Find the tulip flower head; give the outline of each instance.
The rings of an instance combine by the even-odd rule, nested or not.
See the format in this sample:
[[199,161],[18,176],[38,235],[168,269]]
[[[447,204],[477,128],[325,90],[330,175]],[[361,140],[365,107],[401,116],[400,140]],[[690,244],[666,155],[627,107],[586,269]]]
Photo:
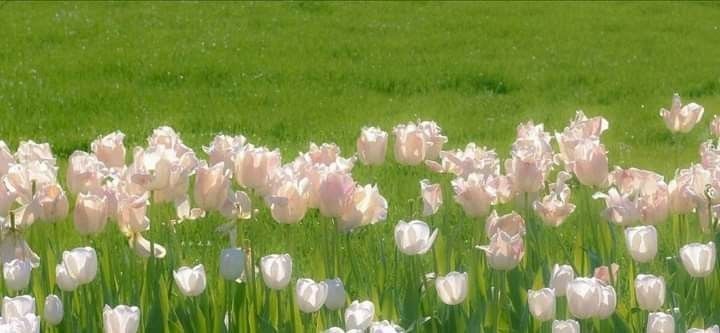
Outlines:
[[366,165],[380,165],[384,163],[387,147],[388,133],[376,127],[363,127],[360,136],[357,140],[356,144],[357,148],[357,152],[361,162]]
[[695,125],[701,121],[705,109],[702,106],[695,103],[690,103],[686,105],[682,105],[681,97],[677,94],[674,94],[672,100],[671,109],[669,110],[662,108],[660,111],[660,115],[668,129],[673,133],[689,133]]
[[650,262],[657,255],[658,246],[657,231],[654,226],[640,226],[636,227],[630,227],[625,229],[625,238],[628,251],[634,260],[641,263]]
[[427,216],[434,215],[439,209],[443,202],[442,192],[440,184],[431,184],[429,180],[425,179],[420,181],[421,192],[421,196],[423,201],[423,211],[422,215]]
[[64,312],[63,308],[63,304],[59,297],[53,294],[52,294],[45,297],[43,319],[51,325],[55,326],[59,324],[63,320]]
[[90,247],[81,247],[68,251],[64,251],[62,260],[65,271],[71,280],[73,280],[79,285],[90,283],[95,279],[98,268],[98,263],[96,251]]
[[519,234],[512,236],[501,230],[492,236],[489,245],[483,246],[476,246],[477,249],[483,250],[486,254],[487,261],[490,267],[497,270],[510,270],[515,268],[520,262],[525,254],[523,237]]
[[554,320],[552,324],[552,333],[580,333],[580,327],[579,323],[575,320],[570,319],[568,320]]
[[245,252],[240,248],[228,248],[223,250],[220,255],[220,271],[221,275],[224,279],[233,281],[240,279],[245,269],[246,257]]
[[648,316],[646,331],[648,333],[675,333],[675,321],[672,315],[661,312],[651,312]]
[[438,295],[443,302],[448,305],[456,305],[461,303],[466,299],[468,292],[468,277],[466,272],[461,273],[457,272],[451,272],[444,276],[438,276],[435,281],[435,285]]
[[355,300],[346,309],[344,315],[345,325],[347,330],[359,330],[361,331],[367,329],[371,324],[374,318],[374,312],[375,308],[373,303],[369,301],[362,301],[362,302]]
[[706,277],[711,274],[714,268],[716,259],[716,246],[712,241],[706,244],[696,243],[687,244],[680,249],[680,257],[683,265],[691,277]]
[[528,304],[530,312],[535,319],[542,321],[552,320],[555,317],[556,305],[555,293],[553,289],[549,288],[544,288],[539,290],[528,290]]
[[28,287],[32,269],[31,264],[25,260],[13,259],[12,261],[3,263],[3,275],[6,289],[17,291]]
[[276,290],[282,290],[289,284],[292,273],[292,259],[289,254],[271,254],[261,258],[260,266],[264,283],[270,288]]
[[174,280],[178,288],[183,295],[192,297],[201,295],[203,293],[206,287],[206,276],[203,264],[200,264],[193,267],[184,266],[179,268],[178,270],[173,271]]
[[399,221],[395,228],[395,241],[398,248],[402,253],[409,255],[416,255],[425,254],[432,246],[437,236],[438,230],[436,229],[431,233],[430,227],[424,222],[417,220],[407,223],[403,221]]
[[550,280],[550,288],[554,289],[557,296],[565,296],[568,284],[575,279],[575,273],[572,267],[568,265],[562,265],[554,264],[553,271]]
[[639,274],[635,280],[635,288],[637,301],[640,309],[651,311],[657,311],[664,305],[666,289],[665,286],[665,282],[663,278],[652,275]]
[[316,282],[314,280],[305,278],[301,279],[298,279],[296,285],[296,302],[300,310],[305,313],[312,313],[317,311],[325,304],[328,294],[328,286],[324,281]]
[[104,321],[103,329],[105,333],[135,333],[138,331],[140,320],[140,312],[139,308],[135,306],[119,305],[113,308],[105,304],[103,311],[103,323]]
[[338,278],[325,280],[325,284],[327,285],[328,289],[327,297],[324,304],[327,309],[332,311],[337,310],[343,307],[346,303],[346,294],[343,282]]

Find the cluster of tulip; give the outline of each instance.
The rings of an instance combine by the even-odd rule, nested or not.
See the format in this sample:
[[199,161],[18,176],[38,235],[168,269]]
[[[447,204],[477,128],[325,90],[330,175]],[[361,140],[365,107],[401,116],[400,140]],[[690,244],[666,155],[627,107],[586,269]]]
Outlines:
[[[230,247],[220,253],[219,270],[223,279],[243,283],[255,269],[254,258],[237,244],[237,221],[252,218],[251,195],[261,197],[274,220],[282,224],[298,224],[313,207],[332,221],[341,233],[386,220],[388,204],[376,185],[358,185],[351,172],[357,159],[367,166],[384,164],[389,134],[376,127],[363,128],[357,142],[357,155],[344,159],[337,144],[310,145],[309,150],[284,165],[279,151],[253,145],[242,136],[218,135],[204,150],[208,160],[201,160],[170,127],[160,127],[148,139],[148,146],[134,148],[131,163],[127,165],[123,133],[115,132],[92,141],[91,152],[76,151],[70,156],[67,171],[67,190],[76,196],[71,220],[80,235],[95,235],[103,232],[108,221],[114,220],[137,256],[165,258],[166,248],[142,236],[152,226],[146,212],[150,203],[173,203],[176,215],[173,225],[203,217],[211,211],[231,221],[220,227],[230,238]],[[651,262],[658,253],[658,230],[653,226],[664,222],[670,214],[697,214],[704,232],[716,231],[720,200],[720,149],[708,141],[701,146],[701,163],[679,171],[668,184],[658,173],[634,168],[609,170],[607,152],[600,140],[609,123],[602,117],[587,118],[580,110],[564,131],[551,135],[542,124],[526,123],[518,126],[510,157],[503,165],[496,151],[470,143],[463,150],[442,150],[447,138],[436,123],[428,121],[398,125],[393,129],[395,161],[404,165],[424,165],[433,172],[453,174],[454,199],[469,217],[486,219],[484,232],[490,243],[481,247],[490,268],[502,272],[515,269],[525,257],[528,226],[522,215],[513,211],[500,215],[504,203],[517,202],[549,227],[560,227],[575,210],[569,184],[573,178],[586,187],[605,190],[592,196],[605,201],[604,218],[624,229],[627,250],[637,263]],[[21,291],[28,287],[31,270],[41,262],[22,235],[35,221],[60,221],[70,213],[68,198],[58,182],[56,161],[47,143],[21,142],[15,154],[0,140],[0,258],[3,263],[4,284],[9,290]],[[592,277],[577,277],[572,265],[555,265],[547,288],[527,291],[529,313],[539,321],[553,320],[552,332],[579,332],[580,324],[574,319],[605,319],[614,314],[618,298],[614,286],[618,265],[596,267]],[[346,332],[395,332],[403,329],[387,320],[376,321],[374,303],[356,300],[346,307],[347,295],[343,282],[337,277],[318,282],[308,278],[296,279],[294,299],[300,312],[313,313],[324,307],[334,312],[345,307],[344,320]],[[664,277],[638,273],[634,284],[639,308],[648,312],[647,332],[674,332],[674,316],[664,311],[666,288]],[[60,291],[71,292],[95,279],[99,264],[94,248],[84,247],[64,252],[54,274]],[[393,232],[398,252],[411,256],[427,254],[439,233],[422,220],[398,221]],[[38,332],[40,324],[31,295],[3,299],[0,331]],[[712,274],[717,251],[713,242],[686,244],[679,249],[679,258],[690,276],[698,278]],[[258,269],[267,288],[279,290],[289,287],[294,272],[290,254],[267,254],[260,259]],[[450,306],[463,303],[468,295],[468,273],[454,271],[442,276],[431,274],[439,300]],[[660,112],[668,127],[674,133],[688,133],[701,119],[704,109],[693,103],[683,106],[676,94],[671,109]],[[133,333],[138,330],[140,311],[136,306],[120,305],[113,309],[106,305],[103,314],[105,332]],[[179,267],[172,273],[179,293],[189,297],[201,295],[207,287],[205,265]],[[443,204],[442,185],[421,179],[422,216],[437,214]],[[63,302],[51,294],[45,299],[44,318],[49,325],[57,325],[63,319]],[[571,319],[556,320],[556,299],[565,297]],[[720,119],[713,120],[711,130],[720,136]],[[326,332],[343,332],[343,328],[333,327]],[[553,137],[559,146],[557,153],[552,145]]]

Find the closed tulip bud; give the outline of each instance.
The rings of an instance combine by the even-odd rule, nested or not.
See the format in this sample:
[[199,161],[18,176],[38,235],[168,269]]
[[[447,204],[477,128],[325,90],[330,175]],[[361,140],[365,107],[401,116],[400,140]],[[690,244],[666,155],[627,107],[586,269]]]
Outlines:
[[80,248],[76,248],[70,251],[63,251],[63,261],[67,274],[80,285],[87,284],[94,280],[97,273],[98,265],[96,251],[90,247],[84,247]]
[[716,246],[712,241],[707,244],[693,243],[683,246],[680,250],[680,257],[683,265],[691,277],[706,277],[710,275],[714,269],[716,258]]
[[421,191],[421,195],[423,202],[423,216],[429,216],[435,214],[439,209],[443,202],[442,192],[440,184],[431,184],[429,180],[425,179],[420,181]]
[[553,319],[555,316],[556,306],[555,293],[553,289],[549,288],[544,288],[539,290],[528,290],[528,304],[530,312],[534,318],[541,321],[545,321]]
[[355,299],[345,311],[344,315],[345,325],[347,330],[364,330],[368,328],[374,319],[374,312],[375,308],[373,303],[369,301],[364,301],[360,302]]
[[206,287],[206,276],[203,264],[200,264],[193,267],[184,266],[173,272],[176,285],[183,295],[193,297],[202,294]]
[[103,311],[103,320],[104,324],[103,329],[104,333],[134,333],[138,331],[140,320],[140,316],[141,314],[139,308],[135,306],[119,305],[114,308],[114,309],[107,305],[105,305]]
[[476,248],[485,251],[487,260],[490,267],[497,270],[510,270],[515,268],[520,262],[524,255],[524,242],[521,235],[511,236],[501,230],[494,235],[492,237],[488,246],[476,246]]
[[3,263],[3,275],[6,288],[16,291],[27,288],[30,279],[32,268],[31,264],[25,260],[13,259],[12,261]]
[[572,267],[568,265],[561,265],[555,264],[553,270],[552,275],[550,279],[550,288],[554,289],[557,296],[565,296],[567,287],[569,283],[575,279],[575,273]]
[[327,173],[320,183],[318,193],[318,200],[320,212],[323,216],[337,218],[341,217],[346,208],[352,200],[355,189],[355,183],[350,174],[340,171],[335,171]]
[[602,294],[600,282],[593,278],[576,278],[568,284],[566,294],[569,311],[573,317],[580,319],[588,319],[596,315],[599,311]]
[[674,319],[672,315],[660,312],[652,312],[654,313],[649,313],[647,322],[646,333],[675,333],[675,324]]
[[288,286],[292,273],[292,259],[289,254],[271,254],[261,258],[260,266],[264,283],[270,288],[276,290],[282,290]]
[[485,226],[486,235],[489,239],[499,231],[503,231],[510,236],[520,235],[521,236],[525,234],[525,221],[521,216],[514,211],[508,214],[502,216],[498,216],[497,212],[493,211],[487,219]]
[[59,324],[63,320],[64,312],[63,308],[63,304],[59,297],[53,294],[52,294],[45,297],[44,308],[44,313],[43,317],[46,322],[54,326]]
[[419,220],[415,220],[407,223],[403,221],[399,221],[395,228],[395,241],[398,248],[402,253],[409,255],[414,255],[425,254],[432,246],[437,236],[438,229],[435,229],[431,234],[430,227],[425,223]]
[[652,275],[639,274],[635,280],[635,288],[637,301],[640,309],[644,310],[653,311],[659,310],[663,306],[665,298],[665,283],[663,278]]
[[230,189],[230,171],[225,168],[224,161],[213,166],[209,166],[204,162],[196,169],[196,174],[194,190],[194,198],[199,208],[206,210],[212,210],[219,209],[224,202]]
[[328,285],[324,282],[315,282],[314,280],[305,278],[301,279],[298,279],[296,285],[296,302],[300,310],[305,313],[312,313],[318,311],[324,304],[328,295]]
[[63,291],[67,292],[71,292],[75,290],[79,286],[79,282],[69,274],[64,264],[65,263],[61,263],[56,266],[56,282],[59,288]]
[[436,122],[432,121],[420,121],[417,126],[422,130],[424,135],[426,139],[425,158],[432,160],[437,159],[445,143],[447,143],[448,139],[447,137],[442,135],[442,129],[438,126]]
[[363,127],[360,136],[357,140],[357,151],[361,162],[366,165],[380,165],[384,163],[386,153],[388,134],[380,129],[375,127]]
[[244,271],[245,267],[245,261],[246,259],[244,251],[240,248],[228,248],[223,250],[220,255],[220,272],[224,279],[229,280],[236,280],[240,278]]
[[2,317],[7,318],[19,318],[23,317],[28,314],[35,314],[35,300],[32,296],[26,295],[14,297],[4,297],[2,303],[2,308],[1,313]]
[[581,184],[588,186],[606,186],[608,178],[608,163],[607,152],[602,144],[595,140],[589,139],[580,143],[576,148],[576,159],[572,166],[572,170]]
[[640,263],[650,262],[656,256],[658,248],[657,231],[655,227],[651,226],[640,226],[636,227],[625,228],[625,238],[627,247],[630,254],[634,260]]
[[673,95],[671,109],[669,110],[662,108],[660,111],[660,115],[663,119],[668,129],[673,133],[689,133],[695,125],[700,122],[704,112],[704,108],[702,106],[695,103],[691,103],[683,106],[680,96],[677,94]]
[[444,276],[438,276],[435,281],[435,285],[438,295],[443,302],[448,305],[456,305],[461,303],[466,299],[468,292],[468,277],[466,272],[461,273],[457,272],[451,272]]
[[325,307],[329,310],[337,310],[341,308],[345,305],[346,301],[346,294],[343,282],[339,278],[324,280],[328,288],[328,292],[327,297],[325,301]]
[[118,168],[122,168],[125,164],[125,159],[126,149],[123,142],[125,135],[118,130],[103,137],[99,137],[91,143],[91,149],[98,159],[99,160],[109,167]]
[[82,235],[93,235],[102,232],[108,220],[108,210],[106,197],[93,194],[88,194],[80,193],[77,197],[74,212],[74,222],[77,232]]
[[571,319],[567,320],[554,320],[552,324],[552,333],[580,333],[580,326],[578,322],[574,320]]
[[18,146],[15,156],[19,164],[28,164],[34,161],[48,162],[49,164],[54,166],[56,164],[56,160],[53,156],[49,143],[37,143],[31,140],[26,141],[21,141]]
[[716,325],[704,329],[700,328],[692,328],[687,331],[687,333],[720,333],[720,326]]

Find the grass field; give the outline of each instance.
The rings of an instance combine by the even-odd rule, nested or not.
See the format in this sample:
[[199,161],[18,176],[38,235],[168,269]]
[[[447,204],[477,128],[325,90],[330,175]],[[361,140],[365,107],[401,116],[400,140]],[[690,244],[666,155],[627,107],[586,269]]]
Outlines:
[[[350,156],[362,126],[373,125],[390,131],[395,124],[419,119],[435,119],[449,138],[447,148],[459,148],[470,142],[496,149],[506,159],[518,124],[531,119],[559,132],[578,109],[607,118],[611,127],[603,137],[612,164],[650,169],[672,178],[675,169],[698,160],[697,146],[711,136],[707,126],[720,104],[720,7],[717,3],[231,3],[0,3],[0,138],[14,149],[22,139],[50,143],[64,174],[68,156],[75,150],[88,150],[91,140],[118,129],[127,135],[125,146],[144,145],[153,128],[168,124],[180,133],[184,142],[199,153],[218,133],[243,134],[254,144],[280,148],[287,163],[311,143],[335,142]],[[573,192],[578,209],[560,229],[543,232],[541,257],[503,276],[490,270],[474,244],[484,244],[483,219],[469,219],[452,199],[451,176],[430,173],[426,168],[399,166],[388,153],[388,163],[378,167],[355,166],[353,177],[361,183],[377,183],[389,203],[387,221],[348,235],[326,236],[329,220],[312,211],[299,225],[277,225],[258,197],[252,197],[259,213],[242,228],[255,258],[270,253],[290,253],[294,259],[293,278],[326,279],[337,273],[344,281],[350,299],[370,299],[376,304],[376,319],[388,319],[405,328],[425,332],[499,331],[503,332],[550,331],[549,324],[539,324],[528,315],[525,291],[542,286],[552,265],[566,260],[564,246],[584,268],[579,275],[590,275],[594,266],[616,262],[621,265],[616,314],[610,319],[582,323],[587,331],[643,332],[647,312],[637,309],[631,288],[635,274],[642,271],[665,275],[673,305],[679,307],[678,329],[720,324],[720,273],[699,283],[693,282],[678,263],[667,263],[665,257],[678,255],[671,222],[659,227],[662,247],[655,262],[635,267],[626,252],[619,227],[611,237],[598,214],[603,204],[590,199],[590,188]],[[175,214],[171,205],[153,205],[149,211],[152,227],[146,237],[168,247],[167,258],[149,261],[132,255],[123,236],[111,224],[102,235],[87,239],[76,234],[70,219],[55,225],[35,224],[26,237],[44,263],[33,272],[30,292],[37,298],[39,309],[46,294],[56,292],[54,270],[63,250],[88,245],[95,247],[101,260],[98,280],[64,297],[67,313],[58,331],[100,331],[103,304],[140,306],[143,332],[220,332],[225,311],[233,298],[240,331],[318,331],[342,324],[342,313],[324,310],[313,316],[301,314],[291,301],[292,291],[270,292],[257,280],[254,288],[222,281],[218,272],[218,255],[228,242],[214,231],[224,220],[217,214],[179,225],[175,234],[167,223]],[[432,253],[414,258],[398,255],[391,235],[396,221],[420,217],[419,182],[423,177],[442,183],[446,205],[426,222],[441,230]],[[418,291],[408,276],[457,270],[470,273],[470,297],[461,306],[443,306],[433,291]],[[657,112],[669,106],[673,92],[705,106],[705,117],[692,133],[673,138]],[[182,297],[174,287],[172,269],[202,262],[208,273],[208,290],[196,299]],[[320,236],[338,241],[337,272],[328,272]],[[501,280],[506,299],[493,300],[489,287]],[[688,240],[708,241],[708,236],[688,230]],[[598,253],[591,250],[608,238],[614,242]],[[574,245],[597,234],[597,243]]]

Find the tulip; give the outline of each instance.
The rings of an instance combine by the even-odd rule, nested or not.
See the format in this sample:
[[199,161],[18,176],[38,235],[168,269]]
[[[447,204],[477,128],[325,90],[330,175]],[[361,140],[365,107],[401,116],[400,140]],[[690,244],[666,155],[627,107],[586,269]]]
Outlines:
[[96,251],[90,247],[84,247],[80,248],[76,248],[70,251],[63,251],[63,261],[67,274],[80,285],[87,284],[94,280],[97,273],[98,265]]
[[675,333],[675,324],[674,319],[672,315],[660,312],[653,312],[648,314],[646,333]]
[[230,191],[226,197],[224,202],[219,209],[222,216],[230,220],[243,219],[249,219],[252,215],[252,204],[247,194],[242,191],[236,191],[234,192]]
[[248,143],[244,148],[240,149],[233,157],[234,168],[234,176],[236,181],[239,185],[254,189],[263,195],[270,185],[271,177],[281,165],[281,156],[278,150],[270,150],[264,147],[255,147]]
[[489,266],[497,270],[510,270],[516,267],[522,259],[524,255],[524,243],[521,235],[511,236],[501,230],[494,235],[492,237],[488,246],[477,246],[475,247],[484,251],[485,251]]
[[692,328],[687,331],[687,333],[720,333],[720,326],[716,325],[713,325],[713,326],[706,328],[708,329],[696,328]]
[[579,323],[575,320],[570,319],[568,320],[554,320],[552,324],[552,333],[580,333],[580,327]]
[[653,311],[659,310],[663,306],[665,298],[665,283],[663,278],[651,275],[639,274],[635,280],[635,288],[637,301],[640,309],[644,310]]
[[435,214],[439,209],[443,202],[442,193],[441,189],[440,184],[431,184],[429,180],[425,179],[420,181],[421,191],[421,196],[423,200],[423,216],[429,216]]
[[7,145],[4,141],[0,140],[0,175],[6,174],[11,164],[15,164],[16,161],[11,151]]
[[17,333],[38,333],[40,330],[40,321],[38,316],[32,313],[29,313],[21,317],[14,317],[4,318],[0,317],[0,332]]
[[580,319],[588,319],[596,315],[600,310],[600,303],[603,296],[600,283],[595,278],[577,278],[570,282],[569,281],[566,291],[569,313],[574,317]]
[[335,171],[337,172],[330,172],[320,181],[318,192],[318,201],[321,214],[327,217],[337,218],[341,217],[344,211],[353,199],[353,195],[355,190],[355,182],[350,175],[344,172]]
[[520,235],[521,236],[525,234],[525,221],[521,216],[514,211],[508,214],[502,216],[498,216],[497,212],[493,211],[487,219],[485,226],[486,236],[490,238],[501,230],[510,236]]
[[421,121],[418,123],[418,127],[422,130],[426,140],[425,154],[425,158],[432,160],[437,159],[444,145],[449,139],[441,134],[441,128],[433,121]]
[[595,193],[592,197],[595,199],[604,199],[607,208],[602,213],[606,219],[618,225],[627,226],[640,219],[641,212],[636,202],[632,200],[630,194],[620,194],[616,188],[610,188],[607,194],[603,193]]
[[430,145],[426,137],[421,128],[417,127],[414,123],[409,123],[406,125],[402,124],[395,127],[393,130],[395,137],[394,153],[396,161],[400,164],[407,165],[417,165],[426,159],[426,146]]
[[362,163],[366,165],[380,165],[384,163],[386,153],[388,134],[380,129],[375,127],[363,127],[359,138],[358,138],[356,143],[358,155]]
[[352,195],[351,201],[347,203],[337,224],[339,231],[349,231],[357,228],[363,226],[377,223],[386,219],[388,206],[387,200],[381,195],[377,186],[368,184],[363,186],[357,186]]
[[244,136],[240,135],[234,137],[226,135],[216,135],[209,147],[203,146],[202,148],[204,152],[208,154],[208,165],[212,166],[224,161],[225,167],[232,171],[233,163],[232,158],[235,151],[240,150],[244,147],[248,140]]
[[276,290],[281,290],[288,286],[292,273],[292,259],[289,254],[271,254],[261,258],[260,266],[264,283],[270,288]]
[[317,311],[325,304],[328,294],[328,285],[324,282],[315,282],[314,280],[305,278],[301,279],[298,279],[296,285],[296,302],[300,310],[305,313],[312,313]]
[[605,265],[600,266],[595,268],[593,273],[593,277],[600,282],[607,285],[608,284],[615,283],[617,279],[620,266],[616,263],[612,263],[609,267]]
[[199,264],[193,267],[184,266],[173,272],[175,282],[178,288],[183,295],[192,297],[200,295],[206,289],[206,276],[203,264]]
[[663,108],[660,111],[660,115],[663,119],[668,129],[673,133],[689,133],[695,125],[700,122],[704,112],[704,108],[702,106],[695,103],[691,103],[683,106],[679,95],[674,93],[672,100],[672,105],[670,110]]
[[716,114],[715,116],[714,114],[713,119],[710,125],[710,131],[714,137],[718,138],[719,136],[720,138],[720,118],[718,118]]
[[369,333],[390,333],[405,332],[402,328],[386,320],[378,322],[374,322],[370,325],[369,329]]
[[150,226],[150,219],[146,216],[148,204],[147,195],[137,196],[139,195],[121,195],[121,197],[118,201],[118,207],[116,216],[119,229],[128,237],[133,234],[142,232],[148,230]]
[[322,332],[325,333],[345,333],[345,330],[341,329],[343,328],[336,327],[332,327]]
[[538,290],[528,290],[528,304],[530,312],[537,320],[543,321],[552,320],[555,316],[556,306],[555,293],[553,289],[549,288],[545,288]]
[[576,157],[577,157],[572,166],[572,170],[581,184],[588,186],[606,186],[608,179],[608,163],[607,152],[602,144],[595,140],[584,140],[575,147]]
[[443,302],[448,305],[456,305],[461,303],[466,299],[468,292],[468,277],[466,272],[461,273],[457,272],[451,272],[444,276],[438,276],[435,281],[435,285],[438,295]]
[[676,174],[675,179],[671,180],[668,184],[670,207],[670,212],[676,214],[687,214],[692,212],[696,205],[693,199],[693,194],[689,191],[693,181],[693,174],[692,169],[681,169]]
[[102,162],[98,160],[96,156],[82,151],[74,151],[69,159],[67,174],[68,189],[73,194],[87,192],[101,188],[106,174],[105,166]]
[[28,286],[31,274],[32,268],[29,262],[24,260],[14,259],[12,261],[3,263],[3,275],[5,283],[5,287],[11,290],[16,291],[24,289]]
[[288,224],[293,224],[298,222],[303,219],[308,209],[308,190],[309,182],[307,178],[303,178],[299,180],[292,178],[286,180],[277,188],[273,191],[272,195],[266,198],[269,205],[272,217],[279,223]]
[[488,176],[476,173],[472,173],[465,178],[457,178],[451,181],[455,194],[454,199],[458,203],[463,207],[464,213],[470,217],[481,217],[487,215],[491,206],[497,203],[498,199],[498,189],[500,177]]
[[63,319],[64,312],[63,308],[63,304],[59,297],[53,294],[52,294],[45,297],[44,308],[44,313],[43,317],[45,321],[54,326],[59,324]]
[[505,161],[506,174],[511,178],[514,191],[518,193],[534,193],[539,191],[544,185],[544,177],[547,166],[550,162],[537,157],[534,150],[529,150],[523,149],[512,152],[512,158]]
[[346,294],[343,283],[339,278],[325,280],[328,290],[327,297],[325,301],[325,307],[329,310],[337,310],[344,306],[346,301]]
[[75,290],[79,286],[79,282],[69,274],[64,264],[65,263],[61,263],[56,266],[56,282],[59,288],[63,291],[70,292]]
[[446,151],[441,151],[439,155],[442,159],[440,163],[430,160],[426,160],[425,163],[432,171],[442,173],[452,173],[461,178],[465,178],[474,173],[491,176],[498,176],[500,173],[500,161],[496,152],[485,147],[479,147],[474,143],[468,143],[464,150]]
[[103,137],[99,137],[91,143],[91,151],[98,157],[96,158],[109,167],[118,168],[122,168],[125,164],[126,149],[123,142],[125,135],[118,130]]
[[15,157],[20,164],[28,164],[35,161],[46,162],[54,166],[56,162],[55,158],[54,158],[49,144],[47,143],[38,144],[31,140],[27,141],[22,141],[19,143]]
[[553,271],[550,280],[550,288],[554,289],[556,296],[565,296],[568,284],[575,279],[575,273],[572,267],[568,265],[562,265],[554,264]]
[[108,219],[108,209],[107,198],[92,194],[80,193],[77,198],[74,213],[74,221],[75,227],[79,234],[84,235],[90,235],[97,234],[103,231]]
[[67,197],[59,184],[47,184],[39,188],[35,196],[39,210],[39,218],[45,221],[53,222],[64,219],[68,215],[69,209],[69,205]]
[[203,162],[196,170],[196,174],[194,190],[194,198],[199,208],[206,210],[211,210],[218,209],[224,202],[230,189],[230,171],[226,170],[224,162],[219,163],[213,166],[209,166]]
[[395,241],[398,248],[402,253],[409,255],[414,255],[425,254],[432,246],[437,236],[438,229],[435,229],[431,234],[430,228],[426,223],[418,220],[414,220],[408,223],[401,220],[398,223],[395,228]]
[[652,226],[640,226],[636,227],[625,228],[625,238],[628,251],[634,260],[640,263],[646,263],[651,261],[656,256],[658,248],[657,229]]
[[35,300],[32,296],[26,295],[14,297],[4,297],[2,303],[2,308],[1,313],[3,318],[19,318],[23,317],[28,314],[35,314]]
[[104,333],[134,333],[138,331],[140,320],[140,316],[141,314],[139,308],[135,306],[119,305],[113,308],[105,304],[103,311]]
[[345,311],[344,317],[346,329],[350,330],[354,329],[363,331],[368,328],[374,318],[374,310],[375,308],[373,303],[369,301],[364,301],[360,302],[355,299]]
[[535,200],[533,203],[533,208],[536,213],[546,225],[556,227],[562,224],[567,217],[575,210],[575,205],[569,202],[571,191],[569,187],[564,183],[572,177],[569,173],[562,171],[557,175],[557,179],[555,184],[548,195],[544,196],[541,200]]
[[605,319],[610,317],[614,312],[616,307],[617,301],[617,297],[616,292],[613,286],[604,286],[600,285],[600,302],[598,305],[598,310],[596,316],[599,319]]
[[161,147],[165,149],[172,150],[177,155],[181,155],[190,149],[184,145],[181,139],[174,129],[168,126],[162,126],[153,130],[152,136],[148,138],[148,145],[151,147]]
[[693,243],[683,246],[680,250],[680,257],[684,267],[692,277],[706,277],[710,275],[714,269],[716,258],[716,246],[712,241],[707,244]]
[[229,280],[235,280],[239,279],[242,275],[244,271],[245,267],[245,262],[246,258],[245,253],[241,248],[229,248],[222,250],[220,256],[220,272],[224,279]]

